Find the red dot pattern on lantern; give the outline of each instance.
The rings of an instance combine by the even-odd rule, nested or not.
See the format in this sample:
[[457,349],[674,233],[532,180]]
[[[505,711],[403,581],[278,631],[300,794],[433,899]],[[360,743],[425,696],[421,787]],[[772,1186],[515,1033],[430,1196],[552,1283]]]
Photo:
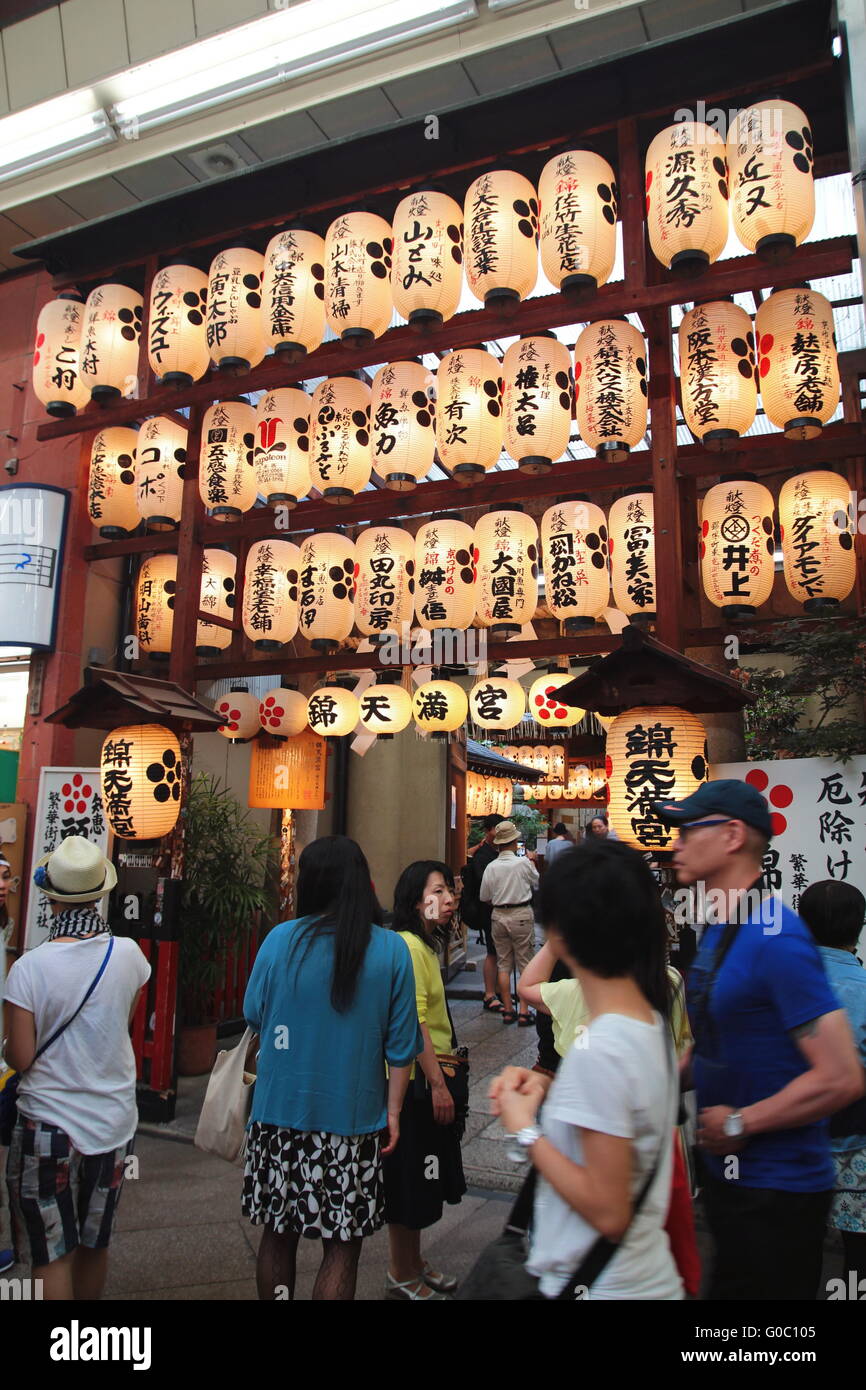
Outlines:
[[550,673],[535,680],[530,688],[528,699],[529,712],[534,720],[543,727],[573,727],[583,719],[585,711],[575,707],[567,706],[559,700],[556,693],[559,687],[571,681],[572,677],[566,672]]

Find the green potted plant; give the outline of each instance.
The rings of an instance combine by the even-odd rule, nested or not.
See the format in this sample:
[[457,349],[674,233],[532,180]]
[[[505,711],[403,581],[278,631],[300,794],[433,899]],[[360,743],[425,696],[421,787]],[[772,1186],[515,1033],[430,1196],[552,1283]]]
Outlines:
[[185,815],[185,860],[181,907],[181,939],[179,973],[180,1030],[178,1044],[178,1071],[180,1075],[201,1075],[211,1069],[216,1053],[217,1024],[213,1014],[214,995],[224,974],[227,951],[245,942],[260,914],[274,910],[273,871],[277,848],[271,836],[261,830],[219,779],[201,772],[191,783]]

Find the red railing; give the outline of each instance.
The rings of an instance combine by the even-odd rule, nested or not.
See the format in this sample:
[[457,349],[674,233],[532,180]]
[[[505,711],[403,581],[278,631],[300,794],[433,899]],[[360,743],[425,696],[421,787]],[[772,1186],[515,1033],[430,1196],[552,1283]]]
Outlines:
[[257,924],[251,930],[247,938],[226,954],[223,981],[215,992],[210,1013],[218,1024],[242,1017],[244,995],[260,941],[260,929]]

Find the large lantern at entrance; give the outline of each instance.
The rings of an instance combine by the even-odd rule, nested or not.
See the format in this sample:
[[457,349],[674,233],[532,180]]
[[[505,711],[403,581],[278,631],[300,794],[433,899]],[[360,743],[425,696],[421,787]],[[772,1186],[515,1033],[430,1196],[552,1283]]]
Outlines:
[[313,393],[310,411],[310,472],[312,484],[320,490],[325,500],[339,505],[347,503],[369,483],[372,470],[370,441],[371,392],[367,384],[349,375],[325,379]]
[[708,777],[706,732],[700,719],[686,710],[670,706],[632,708],[615,718],[607,735],[606,750],[606,768],[609,790],[609,819],[620,840],[638,849],[656,851],[669,850],[676,836],[676,829],[665,826],[653,810],[653,803],[659,801],[679,801],[693,794]]
[[[200,608],[228,621],[232,620],[236,599],[236,556],[219,548],[203,549],[200,597]],[[233,632],[231,628],[199,620],[196,631],[196,654],[202,656],[214,656],[227,649],[231,643]]]
[[754,334],[750,317],[743,309],[727,300],[697,305],[685,314],[679,326],[679,363],[683,414],[688,426],[697,440],[707,448],[719,448],[745,434],[754,422],[757,405],[757,372]]
[[255,486],[270,505],[283,504],[293,508],[310,490],[310,397],[300,388],[286,387],[264,393],[256,409],[254,460]]
[[558,503],[546,510],[541,519],[541,536],[545,581],[545,601],[552,614],[563,623],[566,635],[594,625],[610,602],[610,585],[607,524],[603,509],[587,500],[580,498]]
[[100,535],[107,538],[122,537],[135,530],[139,522],[135,483],[135,463],[138,438],[136,430],[124,427],[110,427],[97,433],[92,443],[88,485],[88,508],[91,521],[99,528]]
[[444,680],[433,680],[418,687],[413,696],[413,714],[417,729],[436,735],[446,734],[459,728],[465,721],[468,711],[467,695],[455,682]]
[[136,635],[142,654],[162,660],[168,659],[171,649],[175,598],[177,590],[177,556],[161,554],[145,559],[140,568],[136,588]]
[[552,332],[536,334],[519,340],[507,348],[502,365],[504,384],[504,446],[509,455],[517,461],[520,471],[529,474],[546,473],[566,451],[570,437],[573,377],[569,350]]
[[256,418],[254,408],[242,399],[213,403],[204,414],[201,433],[201,460],[199,476],[199,491],[205,506],[212,510],[213,520],[228,521],[236,518],[253,507],[257,495],[253,456]]
[[124,394],[133,395],[137,385],[139,342],[142,324],[143,302],[141,295],[123,284],[110,283],[95,288],[89,295],[85,306],[79,357],[81,377],[95,401],[105,402]]
[[463,234],[463,213],[458,204],[447,194],[436,191],[419,190],[405,197],[395,209],[393,225],[394,250],[391,283],[394,307],[410,324],[431,327],[451,318],[458,308],[462,290]]
[[615,262],[618,191],[613,170],[601,156],[585,150],[568,150],[554,156],[543,168],[539,182],[541,261],[545,276],[560,291],[594,291],[609,280]]
[[575,346],[575,388],[577,425],[581,437],[600,459],[610,462],[623,462],[631,450],[641,442],[647,428],[647,372],[645,343],[642,335],[630,322],[607,320],[591,324],[581,332]]
[[787,479],[780,492],[779,507],[785,580],[790,594],[802,604],[808,613],[835,608],[850,593],[856,578],[853,517],[854,513],[849,486],[842,476],[828,471],[816,470]]
[[445,629],[464,630],[470,626],[475,614],[475,589],[478,558],[473,529],[461,520],[459,514],[446,513],[421,526],[416,535],[415,563],[416,575],[415,609],[419,624],[427,630]]
[[344,535],[336,533],[318,533],[306,538],[301,547],[300,570],[299,629],[316,651],[330,652],[340,646],[351,632],[354,620],[354,602],[357,571],[354,546]]
[[749,616],[771,596],[775,574],[774,555],[773,496],[766,487],[751,478],[727,480],[709,489],[702,503],[700,550],[701,574],[704,591],[712,604],[731,617]]
[[261,293],[264,264],[262,254],[248,248],[238,247],[221,251],[211,262],[207,295],[206,341],[213,363],[219,370],[237,373],[247,372],[261,361],[265,353],[265,342],[261,304]]
[[210,360],[205,324],[208,278],[203,271],[189,265],[177,264],[160,269],[155,275],[151,292],[147,329],[148,357],[151,369],[162,384],[184,387],[203,377],[209,368]]
[[507,731],[517,726],[524,717],[526,708],[526,693],[517,680],[492,675],[474,684],[469,693],[469,710],[473,722],[481,729]]
[[34,393],[50,415],[57,417],[71,416],[88,403],[89,392],[82,378],[79,358],[84,311],[84,307],[75,296],[61,296],[44,305],[38,317],[33,359],[32,380]]
[[355,548],[356,569],[355,622],[358,630],[366,636],[382,639],[389,635],[402,636],[403,624],[411,624],[414,606],[415,540],[410,534],[398,527],[370,525],[357,536]]
[[352,734],[359,720],[359,708],[357,699],[351,691],[339,685],[322,686],[309,697],[307,709],[307,717],[310,728],[315,732],[331,739]]
[[494,467],[499,458],[503,439],[502,400],[504,385],[499,361],[481,347],[453,350],[442,360],[437,373],[436,439],[441,462],[459,480],[470,482],[477,476]]
[[759,305],[755,322],[758,347],[762,402],[768,419],[791,439],[807,439],[816,437],[835,412],[839,401],[840,383],[832,306],[823,295],[807,287],[775,291]]
[[277,650],[292,640],[298,630],[300,549],[290,542],[278,539],[267,539],[251,545],[246,559],[242,619],[244,633],[259,650]]
[[536,283],[538,266],[538,204],[536,190],[528,179],[513,171],[500,170],[485,172],[469,186],[464,204],[466,280],[473,295],[486,304],[504,300],[523,300],[530,294]]
[[704,123],[686,120],[673,125],[659,132],[650,144],[646,158],[646,215],[650,244],[655,257],[668,269],[699,270],[716,261],[726,245],[729,229],[727,172],[725,144],[718,132]]
[[435,446],[433,388],[433,374],[418,361],[402,361],[384,365],[377,371],[372,384],[371,409],[371,443],[373,464],[388,488],[397,491],[412,491],[419,480],[425,477],[433,465]]
[[639,490],[625,495],[612,503],[609,514],[609,541],[614,605],[629,617],[641,614],[651,618],[656,612],[656,585],[654,523],[654,502],[652,492]]
[[262,314],[265,343],[278,354],[293,360],[313,351],[324,339],[324,241],[318,234],[299,228],[289,228],[272,237],[265,251],[262,290]]
[[335,334],[345,340],[362,341],[381,336],[389,326],[393,311],[390,280],[392,261],[392,231],[390,225],[378,215],[363,211],[354,211],[340,216],[329,226],[325,240],[325,311],[327,324]]
[[138,513],[148,529],[154,531],[170,531],[178,525],[181,516],[187,447],[187,429],[167,416],[155,416],[146,420],[139,431],[135,475],[135,485]]
[[528,698],[528,712],[536,723],[545,728],[564,728],[577,726],[584,717],[586,710],[563,704],[558,698],[556,693],[559,688],[572,680],[572,676],[567,672],[552,671],[537,678],[530,687]]
[[773,98],[741,110],[731,125],[728,138],[727,155],[730,173],[731,210],[734,230],[741,243],[749,250],[769,258],[788,252],[805,240],[812,227],[815,211],[813,138],[807,117],[800,108],[789,102]]
[[174,733],[163,725],[153,724],[117,728],[108,735],[103,743],[100,764],[102,799],[111,829],[118,838],[125,840],[148,840],[161,838],[173,829],[179,815],[182,779],[182,761],[179,743]]
[[475,547],[478,553],[478,577],[476,599],[476,614],[484,627],[490,627],[493,638],[505,640],[520,634],[521,628],[532,620],[537,605],[538,535],[536,523],[519,508],[493,511],[480,518],[475,529]]

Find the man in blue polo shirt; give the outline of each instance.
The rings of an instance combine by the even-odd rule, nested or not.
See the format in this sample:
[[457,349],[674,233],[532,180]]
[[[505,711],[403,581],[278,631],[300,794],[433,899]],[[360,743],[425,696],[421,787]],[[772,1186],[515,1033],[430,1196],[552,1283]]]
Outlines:
[[762,861],[772,834],[768,804],[755,788],[734,779],[707,783],[683,802],[655,802],[656,814],[680,831],[673,858],[678,884],[697,886],[708,906],[707,923],[689,979],[688,1004],[694,1038],[693,1074],[699,1109],[698,1141],[703,1157],[703,1197],[716,1251],[707,1297],[720,1300],[815,1300],[820,1280],[824,1231],[833,1194],[834,1176],[826,1117],[862,1094],[862,1075],[847,1018],[829,985],[818,952],[805,925],[776,895],[761,893]]

